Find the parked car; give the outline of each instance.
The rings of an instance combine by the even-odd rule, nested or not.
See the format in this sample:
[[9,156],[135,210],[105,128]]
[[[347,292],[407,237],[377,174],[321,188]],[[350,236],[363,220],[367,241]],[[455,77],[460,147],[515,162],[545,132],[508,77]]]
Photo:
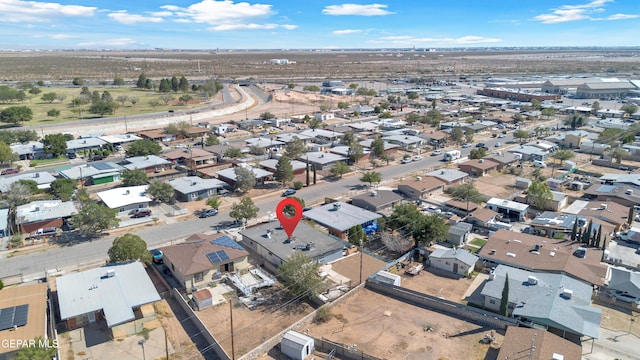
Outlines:
[[142,208],[141,209],[137,209],[133,212],[132,217],[135,218],[140,218],[144,217],[151,216],[152,212],[150,209]]
[[4,175],[17,174],[21,171],[20,170],[16,168],[6,168],[8,169],[4,169],[0,174],[0,175]]
[[218,209],[214,209],[216,208],[212,209],[208,209],[200,213],[199,218],[207,218],[209,217],[218,215]]
[[476,144],[476,146],[474,147],[479,148],[486,147],[486,146],[485,144],[481,142],[481,143]]
[[153,262],[157,264],[162,264],[163,262],[163,253],[161,250],[155,249],[148,250],[152,256]]
[[471,144],[469,143],[465,143],[460,147],[464,148],[468,148],[471,147]]
[[77,154],[74,152],[68,152],[70,153],[66,153],[68,154],[66,155],[68,159],[73,159],[77,158]]
[[532,163],[533,168],[534,167],[541,168],[546,168],[547,166],[547,164],[542,161],[538,160],[534,160]]
[[175,144],[175,148],[186,148],[186,145],[184,143],[180,143],[176,145]]
[[494,147],[499,147],[505,145],[501,142],[496,142],[494,145]]
[[62,224],[61,229],[64,231],[71,231],[75,230],[75,226],[71,220],[67,219],[65,219]]
[[408,164],[412,162],[412,158],[408,157],[401,159],[401,164]]
[[413,157],[413,161],[418,161],[423,159],[423,157],[418,155],[414,155]]
[[295,194],[296,194],[297,191],[294,189],[288,189],[286,190],[282,193],[283,198],[284,197],[291,196]]
[[609,292],[610,296],[614,297],[618,300],[622,301],[636,304],[640,304],[640,298],[632,295],[626,292],[619,290],[610,290]]
[[498,138],[504,138],[505,136],[505,134],[501,133],[498,135]]
[[90,161],[100,161],[104,159],[104,156],[100,155],[95,155],[88,160]]
[[434,150],[431,154],[431,156],[437,156],[442,154],[442,150],[440,149],[436,149],[438,150]]

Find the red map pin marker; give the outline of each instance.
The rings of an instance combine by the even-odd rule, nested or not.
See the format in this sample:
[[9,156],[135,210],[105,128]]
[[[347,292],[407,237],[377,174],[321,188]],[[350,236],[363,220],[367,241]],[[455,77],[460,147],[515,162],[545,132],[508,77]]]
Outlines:
[[[286,198],[277,205],[276,210],[276,214],[279,221],[289,238],[291,238],[292,235],[299,222],[302,217],[303,210],[302,206],[296,199],[292,198]],[[290,206],[294,207],[295,211],[295,215],[291,217],[285,214],[284,210],[286,206]]]

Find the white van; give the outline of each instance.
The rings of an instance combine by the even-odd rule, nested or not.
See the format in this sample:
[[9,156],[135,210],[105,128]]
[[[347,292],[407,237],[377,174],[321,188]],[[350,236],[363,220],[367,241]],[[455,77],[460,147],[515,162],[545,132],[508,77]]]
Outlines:
[[538,160],[534,160],[532,164],[533,167],[542,168],[546,168],[547,166],[547,164],[542,161]]

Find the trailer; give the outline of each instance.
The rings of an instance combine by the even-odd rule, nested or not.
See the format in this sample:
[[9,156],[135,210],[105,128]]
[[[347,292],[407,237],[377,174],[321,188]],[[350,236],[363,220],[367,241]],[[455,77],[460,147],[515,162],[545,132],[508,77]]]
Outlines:
[[411,275],[415,275],[413,276],[420,274],[424,267],[422,263],[412,263],[409,265],[410,266],[406,268],[405,273]]
[[452,151],[445,152],[443,156],[443,160],[446,161],[451,161],[456,160],[461,158],[461,154],[460,150],[450,150]]

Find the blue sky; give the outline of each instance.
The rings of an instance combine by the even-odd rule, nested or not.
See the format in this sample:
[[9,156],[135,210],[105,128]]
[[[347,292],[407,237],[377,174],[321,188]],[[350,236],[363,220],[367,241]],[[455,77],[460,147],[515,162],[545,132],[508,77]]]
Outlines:
[[524,46],[640,46],[640,2],[636,0],[444,0],[330,1],[308,0],[150,0],[76,0],[42,1],[0,0],[0,49],[140,49],[159,48],[182,49],[217,49],[397,48],[498,47]]

